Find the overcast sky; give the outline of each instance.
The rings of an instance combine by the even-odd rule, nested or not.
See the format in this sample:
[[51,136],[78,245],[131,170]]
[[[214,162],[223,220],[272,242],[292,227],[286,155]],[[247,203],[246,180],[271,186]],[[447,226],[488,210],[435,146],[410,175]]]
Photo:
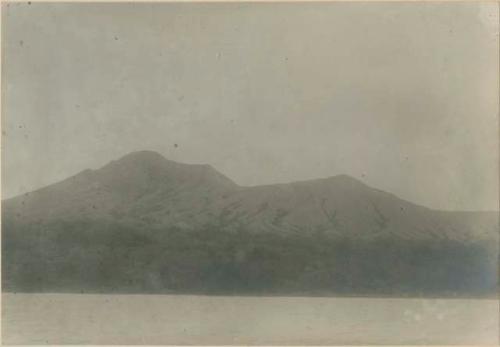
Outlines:
[[429,207],[453,210],[498,209],[498,5],[491,3],[413,3],[217,4],[87,4],[13,3],[2,6],[2,179],[3,199],[53,183],[87,168],[96,168],[133,150],[156,150],[169,159],[190,163],[208,163],[243,186],[311,179],[347,173],[377,188]]

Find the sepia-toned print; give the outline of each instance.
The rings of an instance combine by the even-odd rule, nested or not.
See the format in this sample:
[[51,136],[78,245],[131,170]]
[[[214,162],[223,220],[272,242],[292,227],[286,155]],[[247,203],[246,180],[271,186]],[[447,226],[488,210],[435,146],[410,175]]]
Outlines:
[[2,2],[2,343],[10,345],[497,345],[499,341],[498,260],[499,232],[498,178],[499,50],[498,3],[486,2],[373,2],[55,3],[51,2]]

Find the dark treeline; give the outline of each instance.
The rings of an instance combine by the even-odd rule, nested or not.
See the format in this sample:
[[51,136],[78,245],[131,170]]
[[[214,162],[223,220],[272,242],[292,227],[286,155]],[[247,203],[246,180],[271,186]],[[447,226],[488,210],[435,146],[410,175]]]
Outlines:
[[3,290],[27,292],[174,293],[245,295],[347,295],[444,296],[460,295],[475,296],[488,295],[496,291],[497,265],[496,252],[486,244],[467,244],[451,241],[418,241],[393,238],[362,240],[328,235],[327,233],[297,233],[293,234],[255,233],[243,230],[229,231],[212,226],[193,231],[182,230],[177,228],[159,229],[138,225],[83,221],[40,226],[13,225],[6,221],[3,226],[2,241],[2,272]]

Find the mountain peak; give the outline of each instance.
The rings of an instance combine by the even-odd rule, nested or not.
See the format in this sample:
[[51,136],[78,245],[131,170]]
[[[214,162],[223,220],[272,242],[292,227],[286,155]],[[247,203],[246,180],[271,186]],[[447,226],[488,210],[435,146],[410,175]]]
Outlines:
[[331,184],[343,186],[366,186],[366,184],[360,180],[346,174],[341,174],[337,175],[317,180],[315,181]]
[[154,162],[158,163],[162,162],[164,163],[168,161],[164,156],[157,152],[149,150],[143,150],[141,151],[135,151],[125,155],[117,160],[112,161],[115,162],[127,162],[148,163],[152,163]]
[[129,186],[147,186],[152,189],[151,185],[156,186],[176,186],[188,184],[198,184],[201,182],[206,185],[224,187],[236,186],[236,184],[207,164],[191,164],[181,163],[167,159],[159,153],[152,151],[145,150],[130,153],[120,158],[109,163],[99,170],[112,185],[116,185],[119,180],[123,181],[119,189],[129,189]]
[[108,174],[110,180],[113,180],[113,176],[121,177],[125,175],[130,176],[142,175],[147,172],[149,175],[160,176],[166,171],[172,171],[168,168],[175,167],[176,163],[172,162],[175,165],[171,165],[168,160],[158,153],[153,151],[136,151],[128,154],[116,160],[113,160],[96,171]]
[[[186,164],[172,161],[153,151],[138,151],[126,155],[96,170],[86,170],[77,175],[29,194],[10,199],[3,206],[8,216],[25,221],[51,220],[56,219],[106,218],[113,220],[117,215],[139,220],[150,218],[151,223],[166,225],[188,224],[195,227],[211,223],[220,223],[232,228],[240,224],[257,231],[276,230],[288,231],[297,230],[330,230],[333,234],[354,235],[369,237],[395,235],[413,238],[432,237],[466,239],[480,233],[489,235],[499,217],[493,213],[491,217],[477,217],[479,226],[472,226],[469,217],[447,214],[425,209],[400,199],[393,195],[370,187],[358,179],[344,174],[326,178],[271,185],[251,187],[241,187],[208,164]],[[426,221],[423,227],[422,220]]]
[[345,174],[340,174],[330,177],[330,178],[335,180],[342,181],[351,182],[362,183],[361,181],[349,175]]

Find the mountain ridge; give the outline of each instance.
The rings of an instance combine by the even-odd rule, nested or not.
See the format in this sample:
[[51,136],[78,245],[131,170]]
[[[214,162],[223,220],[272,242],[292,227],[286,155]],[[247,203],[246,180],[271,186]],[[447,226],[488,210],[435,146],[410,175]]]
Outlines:
[[2,285],[4,290],[27,292],[250,294],[269,295],[341,295],[442,296],[459,295],[488,296],[497,291],[498,213],[438,211],[417,205],[367,185],[347,175],[279,184],[247,187],[240,186],[208,165],[176,163],[152,152],[135,152],[94,170],[85,170],[67,179],[36,191],[3,201],[2,208]]
[[380,192],[408,202],[416,206],[422,207],[434,211],[466,213],[499,213],[500,210],[449,210],[430,207],[423,204],[414,202],[400,197],[396,194],[371,186],[360,179],[347,174],[340,174],[323,177],[290,181],[285,182],[267,183],[255,185],[243,185],[234,181],[209,164],[203,163],[183,163],[168,159],[158,152],[151,150],[134,151],[124,155],[117,159],[112,160],[96,169],[92,169],[88,168],[80,171],[64,179],[48,184],[45,186],[38,188],[6,198],[2,198],[2,202],[8,202],[14,199],[18,199],[23,196],[29,195],[61,183],[76,177],[83,176],[87,176],[103,169],[134,158],[136,159],[140,158],[143,160],[148,157],[154,161],[161,161],[176,166],[182,166],[196,168],[204,168],[213,172],[230,182],[234,186],[243,189],[247,189],[261,187],[271,187],[305,183],[314,181],[347,180],[358,183]]
[[[365,237],[375,237],[379,234],[406,237],[432,237],[457,239],[461,241],[494,234],[479,220],[487,218],[486,224],[495,224],[495,212],[444,211],[436,210],[407,201],[393,194],[369,186],[360,180],[344,174],[317,179],[255,186],[240,186],[208,164],[185,164],[172,161],[153,151],[140,151],[130,153],[95,170],[86,170],[55,184],[3,201],[4,217],[27,221],[42,221],[53,218],[103,218],[112,219],[119,215],[147,219],[155,225],[183,225],[189,227],[197,227],[217,220],[222,227],[235,228],[243,224],[257,231],[272,230],[284,232],[302,230],[327,232],[343,235],[361,235]],[[467,227],[459,227],[455,220],[464,218],[469,215],[475,227],[466,221]],[[427,219],[428,226],[417,226]]]

